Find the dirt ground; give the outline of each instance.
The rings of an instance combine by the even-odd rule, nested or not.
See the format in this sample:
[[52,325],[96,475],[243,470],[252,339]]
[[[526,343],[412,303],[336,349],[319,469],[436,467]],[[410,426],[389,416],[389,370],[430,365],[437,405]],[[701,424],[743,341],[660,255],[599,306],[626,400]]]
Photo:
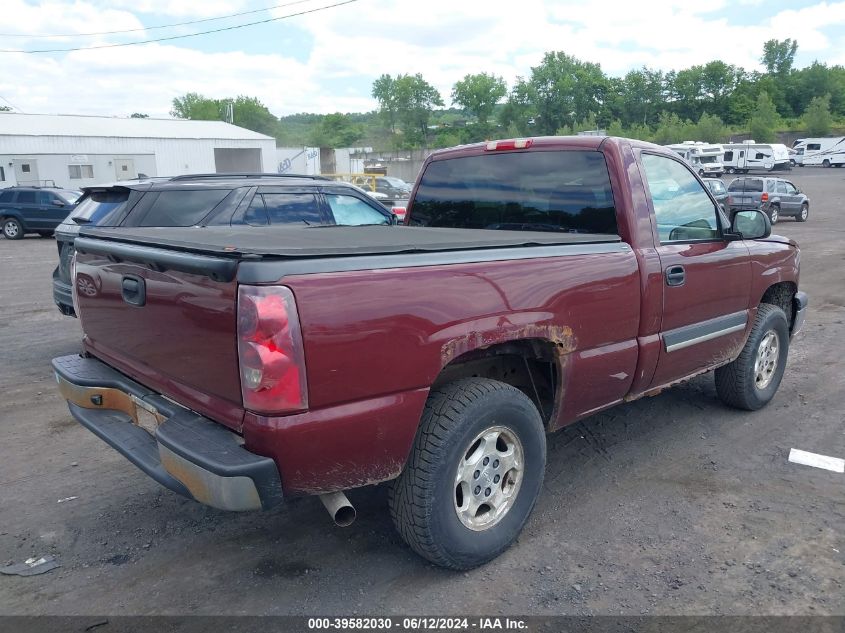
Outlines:
[[0,519],[0,565],[52,553],[63,566],[34,577],[0,576],[0,614],[436,614],[845,614],[845,475],[787,462],[790,447],[845,458],[845,169],[795,169],[789,176],[812,198],[811,215],[806,225],[784,219],[775,232],[797,239],[802,247],[802,288],[810,295],[811,307],[805,329],[793,342],[785,378],[773,403],[755,414],[731,410],[718,403],[710,374],[651,398],[612,409],[550,437],[547,475],[538,506],[516,545],[494,562],[465,574],[436,569],[413,554],[395,534],[387,512],[384,486],[350,492],[360,518],[350,529],[335,528],[317,499],[304,499],[267,513],[227,514],[183,499],[156,484],[73,420],[55,388],[49,359],[79,350],[80,329],[77,320],[61,316],[51,300],[51,273],[57,258],[54,240],[35,237],[16,242],[0,240]]

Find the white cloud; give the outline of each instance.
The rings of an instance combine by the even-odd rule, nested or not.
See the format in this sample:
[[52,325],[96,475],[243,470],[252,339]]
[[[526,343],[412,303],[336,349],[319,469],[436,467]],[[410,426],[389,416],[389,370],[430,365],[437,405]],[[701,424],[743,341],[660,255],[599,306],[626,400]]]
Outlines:
[[[362,111],[375,107],[370,95],[371,82],[377,75],[420,72],[439,89],[447,103],[452,84],[467,73],[483,71],[499,74],[512,84],[516,76],[527,76],[546,51],[562,50],[581,59],[600,63],[606,72],[617,75],[643,65],[664,69],[678,69],[717,58],[750,69],[758,68],[763,41],[772,38],[798,38],[801,50],[831,63],[843,63],[842,31],[845,24],[845,2],[825,2],[773,14],[763,5],[748,8],[726,0],[714,0],[705,7],[683,0],[661,0],[644,5],[630,0],[580,1],[514,0],[428,0],[425,4],[404,0],[362,0],[356,3],[279,22],[289,28],[301,29],[314,43],[303,62],[284,47],[289,38],[266,41],[264,54],[237,52],[208,53],[194,49],[200,39],[45,56],[0,54],[0,94],[26,111],[125,114],[137,111],[166,116],[173,98],[191,90],[215,97],[243,94],[259,97],[274,113]],[[157,23],[212,16],[267,6],[234,0],[52,0],[35,6],[19,0],[5,0],[3,10],[17,19],[7,20],[2,29],[24,28],[30,32],[84,32],[141,27],[136,13],[144,13],[144,22]],[[737,25],[722,16],[752,11],[761,15],[756,26]],[[273,11],[276,17],[338,0],[315,0]],[[234,47],[252,32],[244,29],[211,41]],[[45,40],[14,40],[25,48],[41,47]],[[87,38],[82,43],[125,41]]]

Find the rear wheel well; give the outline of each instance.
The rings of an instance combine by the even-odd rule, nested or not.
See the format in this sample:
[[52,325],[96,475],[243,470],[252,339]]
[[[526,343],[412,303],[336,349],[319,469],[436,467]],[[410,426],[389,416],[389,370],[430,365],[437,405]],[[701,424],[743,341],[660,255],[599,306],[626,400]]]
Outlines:
[[783,310],[791,327],[794,321],[794,315],[793,298],[797,291],[797,285],[793,282],[780,282],[769,287],[765,292],[760,302],[777,306]]
[[545,426],[548,426],[556,409],[559,380],[559,347],[553,342],[541,339],[528,339],[504,343],[469,352],[455,359],[443,368],[434,383],[433,388],[462,378],[475,377],[488,378],[512,385],[527,395],[537,407]]

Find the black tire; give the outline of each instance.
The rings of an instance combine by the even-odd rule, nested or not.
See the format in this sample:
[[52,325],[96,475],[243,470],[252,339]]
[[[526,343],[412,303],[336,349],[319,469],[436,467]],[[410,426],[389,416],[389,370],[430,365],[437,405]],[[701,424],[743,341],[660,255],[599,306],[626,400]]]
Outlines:
[[776,225],[780,217],[780,207],[777,205],[771,205],[768,215],[770,220],[771,225]]
[[808,219],[809,209],[809,205],[806,203],[802,203],[799,213],[795,218],[797,222],[804,222]]
[[[546,457],[546,444],[543,423],[535,405],[522,391],[504,383],[484,378],[466,378],[433,389],[428,398],[410,456],[403,472],[389,487],[389,505],[392,518],[400,535],[415,552],[437,565],[453,569],[470,569],[496,558],[516,540],[535,504],[543,481]],[[499,428],[517,438],[523,455],[523,468],[519,485],[505,512],[487,528],[471,529],[459,515],[458,500],[463,498],[455,481],[462,463],[484,447],[472,440],[491,428]],[[493,465],[500,462],[490,460],[479,477],[479,469],[470,476],[488,487],[471,489],[468,494],[475,494],[483,509],[483,495],[493,489],[494,496],[506,487],[509,471],[492,480]]]
[[[782,379],[786,364],[789,346],[789,329],[786,315],[780,307],[765,303],[759,305],[752,330],[742,351],[737,359],[715,371],[715,383],[718,396],[726,404],[733,407],[748,410],[756,410],[766,405],[774,396]],[[762,387],[758,385],[755,367],[761,344],[771,331],[778,340],[779,352],[770,381]]]
[[729,167],[726,169],[726,173],[729,174],[733,174],[735,170],[734,169],[733,167]]
[[829,160],[828,159],[824,159],[822,165],[827,168],[831,167],[831,164]]
[[24,236],[24,229],[21,223],[16,218],[8,218],[3,223],[3,227],[2,229],[3,235],[6,239],[15,240],[22,239]]
[[701,169],[698,171],[698,175],[702,178],[706,177],[705,176],[705,173],[703,169]]

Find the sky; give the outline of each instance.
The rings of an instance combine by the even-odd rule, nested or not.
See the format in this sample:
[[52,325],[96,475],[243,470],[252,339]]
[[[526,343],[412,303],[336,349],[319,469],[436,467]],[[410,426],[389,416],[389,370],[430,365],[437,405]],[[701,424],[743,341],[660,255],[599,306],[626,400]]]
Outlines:
[[[439,90],[448,106],[452,85],[468,73],[487,72],[502,76],[509,85],[539,64],[545,51],[560,50],[586,61],[598,62],[609,75],[621,75],[633,68],[679,69],[717,59],[757,71],[763,43],[769,38],[798,40],[797,67],[817,61],[845,65],[845,3],[807,0],[645,0],[509,0],[353,0],[344,5],[329,7],[345,0],[55,0],[45,2],[2,0],[4,18],[0,27],[0,50],[25,50],[103,46],[193,33],[273,18],[264,24],[206,35],[140,45],[38,54],[0,52],[0,103],[26,113],[59,113],[127,116],[137,111],[155,117],[168,117],[173,98],[192,91],[215,98],[243,95],[258,97],[276,116],[302,112],[366,112],[377,107],[371,96],[372,83],[380,74],[420,73]],[[169,28],[152,27],[205,19],[200,23]],[[104,35],[75,35],[130,29],[134,32]],[[241,11],[251,14],[215,19]]]

